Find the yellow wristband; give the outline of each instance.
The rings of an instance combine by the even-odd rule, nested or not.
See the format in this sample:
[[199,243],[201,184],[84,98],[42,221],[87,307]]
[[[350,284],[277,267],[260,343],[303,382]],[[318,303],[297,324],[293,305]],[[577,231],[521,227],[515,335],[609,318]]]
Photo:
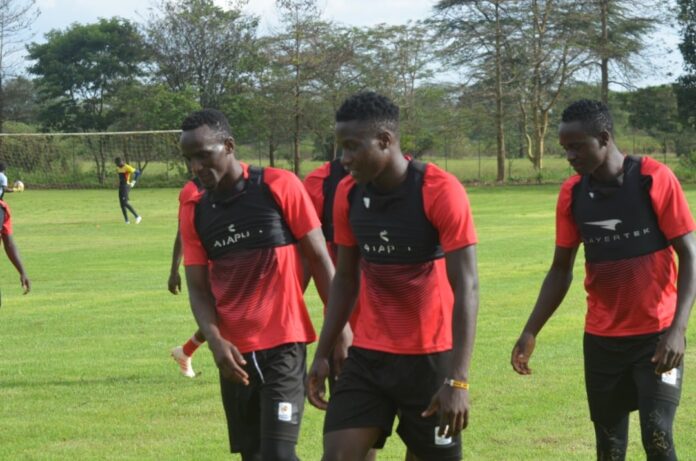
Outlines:
[[456,389],[468,390],[469,388],[469,384],[468,382],[452,379],[447,379],[447,378],[444,380],[444,384]]

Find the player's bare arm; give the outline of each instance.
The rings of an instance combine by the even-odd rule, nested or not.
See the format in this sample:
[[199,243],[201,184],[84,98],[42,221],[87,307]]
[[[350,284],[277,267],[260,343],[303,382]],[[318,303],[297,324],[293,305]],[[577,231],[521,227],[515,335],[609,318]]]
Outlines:
[[23,293],[28,294],[31,288],[31,283],[26,273],[17,247],[14,242],[12,235],[7,235],[3,234],[2,236],[4,248],[8,258],[16,269],[20,276],[20,282],[23,289]]
[[178,229],[174,240],[172,254],[172,258],[169,278],[168,279],[168,290],[173,294],[178,294],[181,290],[181,278],[179,273],[179,269],[183,255],[181,241],[180,230]]
[[191,307],[195,318],[208,343],[216,363],[223,376],[230,380],[249,385],[249,376],[243,368],[246,363],[242,355],[234,345],[222,337],[219,329],[215,306],[215,301],[209,287],[208,274],[208,267],[204,265],[185,266],[185,271]]
[[325,410],[327,406],[327,402],[324,397],[325,393],[325,382],[329,374],[329,359],[331,352],[348,322],[358,295],[360,281],[359,262],[360,255],[357,247],[347,247],[339,245],[336,272],[332,281],[325,320],[321,332],[315,356],[308,375],[308,398],[311,404],[320,409]]
[[534,308],[520,336],[512,350],[511,363],[514,370],[518,373],[524,375],[530,374],[529,361],[535,346],[535,340],[537,335],[562,302],[571,284],[573,275],[573,267],[578,247],[568,248],[556,246],[552,263],[543,283]]
[[[299,241],[304,261],[310,274],[314,278],[317,289],[322,300],[327,304],[329,297],[329,292],[334,274],[334,267],[328,252],[323,234],[320,227],[311,231]],[[352,332],[348,323],[346,322],[339,336],[334,343],[333,354],[333,358],[335,370],[340,371],[343,362],[347,357],[347,351],[352,342]]]
[[688,322],[696,294],[696,238],[692,232],[671,240],[671,243],[678,257],[677,304],[674,319],[671,325],[659,342],[652,360],[656,364],[655,373],[660,374],[679,366],[682,362],[685,350],[685,336]]
[[[476,260],[476,245],[471,245],[464,248],[445,254],[446,267],[448,276],[454,295],[454,303],[452,323],[452,334],[453,340],[452,363],[447,377],[459,383],[464,383],[468,386],[470,364],[473,350],[479,301],[477,265]],[[468,426],[469,406],[468,390],[457,386],[444,384],[433,397],[429,406],[423,413],[424,418],[437,412],[440,418],[439,429],[439,436],[452,437]]]

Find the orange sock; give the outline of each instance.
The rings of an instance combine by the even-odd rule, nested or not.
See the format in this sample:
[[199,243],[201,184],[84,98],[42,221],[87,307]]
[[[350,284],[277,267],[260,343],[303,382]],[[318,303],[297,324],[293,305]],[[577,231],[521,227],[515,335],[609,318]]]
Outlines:
[[191,357],[197,349],[201,344],[202,343],[198,342],[194,335],[183,345],[183,351],[187,356]]

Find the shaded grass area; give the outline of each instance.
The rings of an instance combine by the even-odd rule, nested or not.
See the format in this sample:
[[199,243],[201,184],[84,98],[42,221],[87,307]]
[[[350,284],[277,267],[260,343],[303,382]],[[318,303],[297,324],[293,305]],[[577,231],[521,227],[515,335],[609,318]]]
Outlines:
[[[0,286],[2,293],[0,321],[0,460],[102,459],[121,460],[188,460],[239,459],[227,454],[226,429],[219,396],[217,371],[205,346],[194,356],[194,368],[202,374],[194,380],[183,379],[168,354],[170,348],[185,341],[195,329],[185,294],[173,297],[166,290],[171,247],[176,228],[177,189],[134,189],[131,202],[144,218],[140,225],[123,225],[115,191],[30,191],[6,196],[13,210],[16,239],[33,283],[33,293],[22,297],[17,275],[3,255],[0,262]],[[509,365],[509,352],[534,302],[553,250],[554,209],[558,186],[469,189],[480,242],[478,249],[481,301],[476,347],[471,374],[472,412],[470,426],[464,434],[464,460],[585,460],[594,458],[593,431],[587,413],[583,384],[581,346],[584,305],[582,262],[576,263],[575,280],[563,305],[538,338],[531,377],[515,376]],[[691,377],[696,361],[692,346],[687,352],[683,397],[676,424],[676,441],[681,459],[696,459],[696,381]],[[322,413],[307,406],[298,453],[303,461],[320,459]],[[644,459],[636,416],[631,419],[630,461]],[[405,449],[395,434],[379,456],[379,460],[402,460]],[[321,303],[312,288],[306,296],[317,329],[321,322]],[[696,205],[696,189],[688,188],[689,201]],[[691,346],[696,342],[693,326],[688,334]]]

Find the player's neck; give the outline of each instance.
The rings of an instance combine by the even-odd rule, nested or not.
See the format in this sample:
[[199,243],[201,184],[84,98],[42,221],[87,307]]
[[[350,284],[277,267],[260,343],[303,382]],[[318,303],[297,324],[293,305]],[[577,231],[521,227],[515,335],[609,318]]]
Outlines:
[[400,151],[391,153],[392,157],[390,162],[385,167],[383,171],[372,181],[372,185],[378,192],[388,192],[395,189],[406,179],[409,162]]
[[608,183],[621,182],[624,173],[623,166],[625,157],[613,144],[609,149],[605,162],[593,172],[590,174],[595,181],[602,183]]
[[239,182],[243,179],[243,168],[241,164],[237,159],[234,158],[230,160],[226,174],[221,179],[216,190],[216,194],[223,195],[233,193],[237,190]]

